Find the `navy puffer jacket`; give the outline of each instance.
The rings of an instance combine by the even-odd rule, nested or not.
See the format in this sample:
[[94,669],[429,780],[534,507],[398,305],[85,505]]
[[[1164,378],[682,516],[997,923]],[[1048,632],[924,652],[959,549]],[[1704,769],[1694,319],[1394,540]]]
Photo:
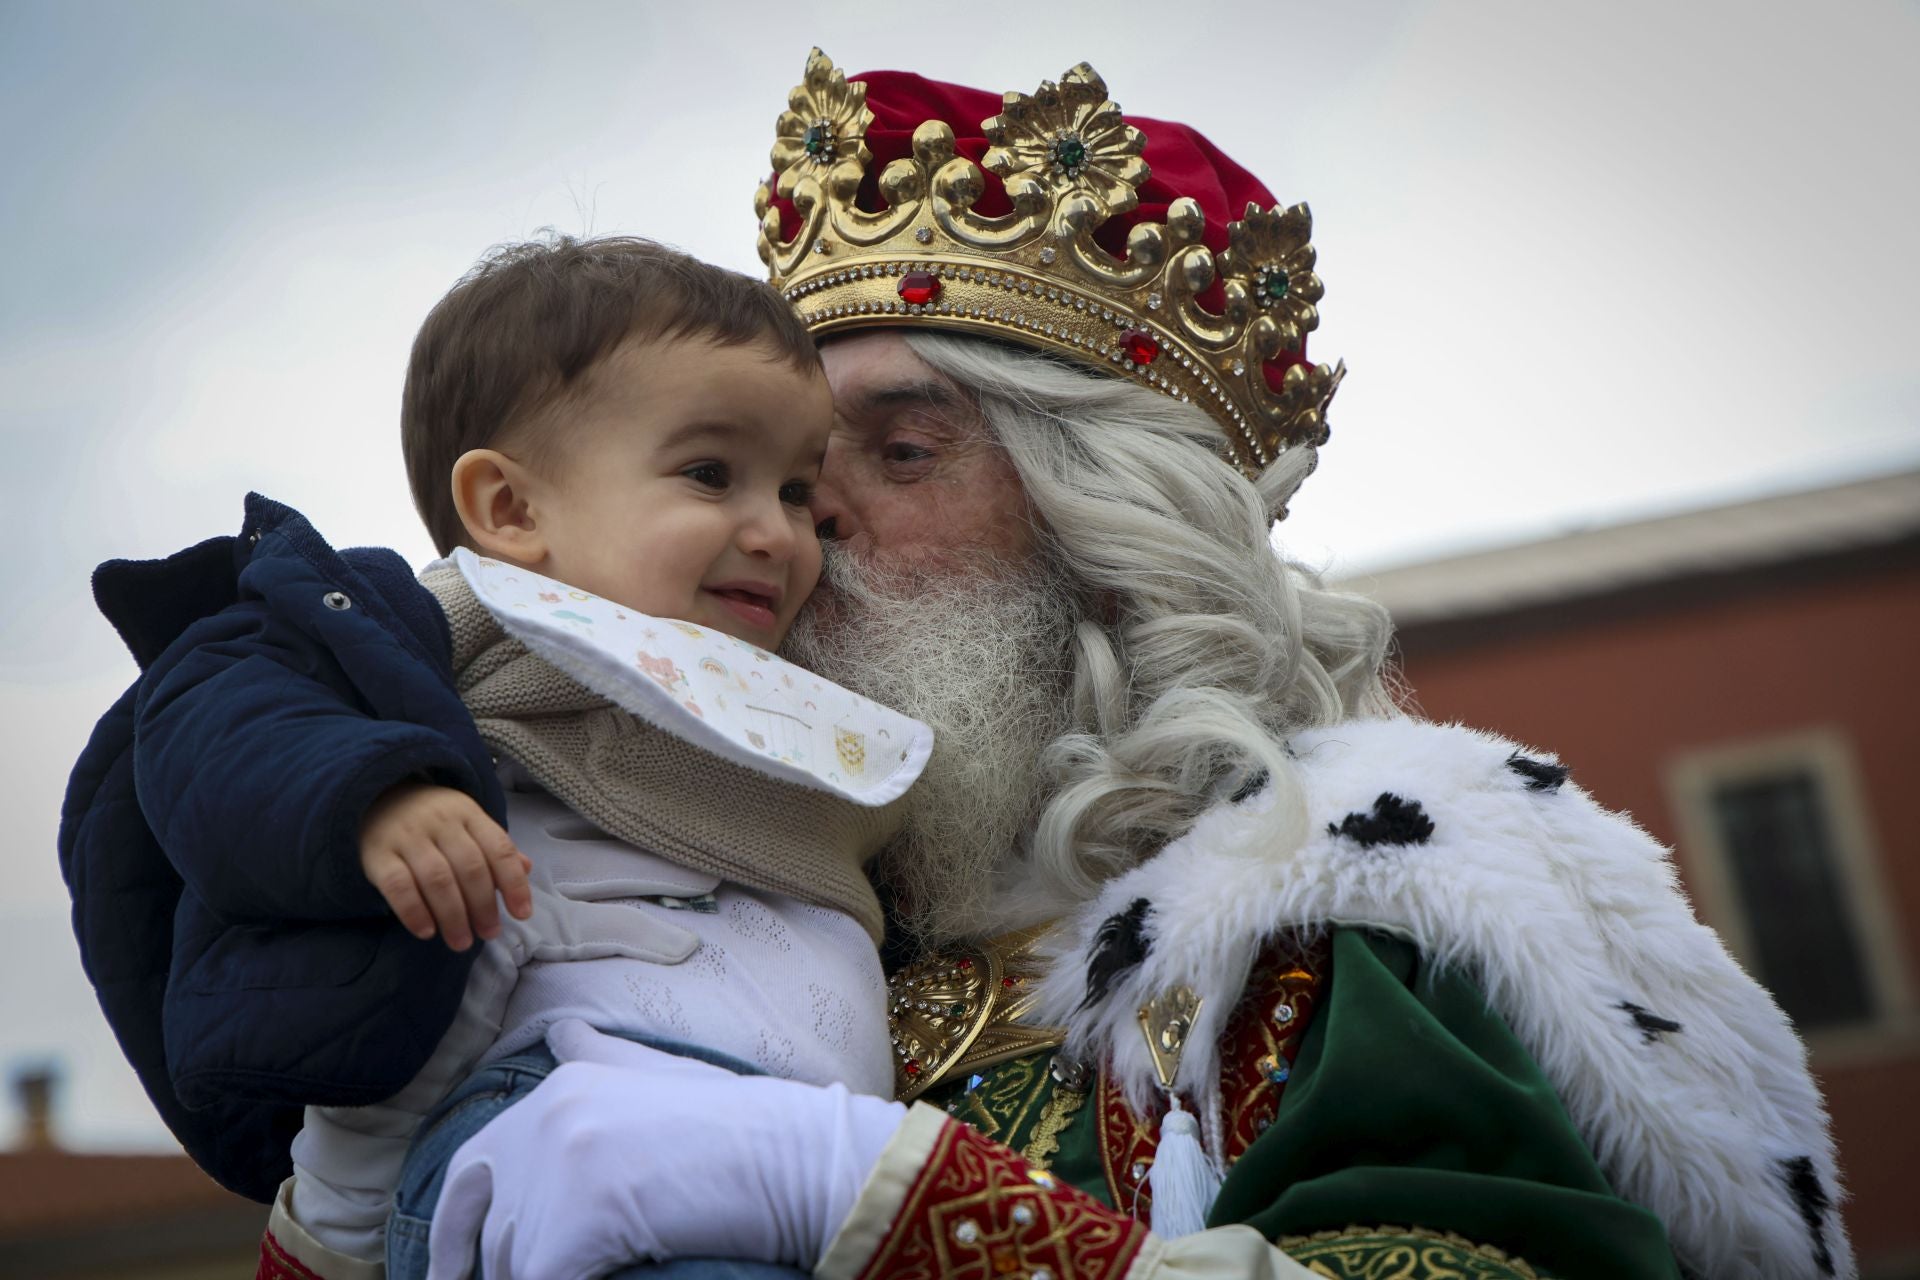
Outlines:
[[390,550],[333,551],[296,511],[250,494],[241,535],[214,539],[157,562],[109,561],[94,574],[95,598],[143,668],[141,677],[100,721],[73,772],[64,802],[58,847],[83,963],[121,1046],[163,1118],[192,1157],[225,1187],[266,1202],[291,1169],[288,1147],[305,1105],[365,1105],[396,1093],[424,1064],[455,1014],[473,957],[409,935],[359,871],[358,830],[368,806],[390,786],[415,778],[463,789],[504,824],[505,805],[491,759],[453,685],[448,628],[437,603]]

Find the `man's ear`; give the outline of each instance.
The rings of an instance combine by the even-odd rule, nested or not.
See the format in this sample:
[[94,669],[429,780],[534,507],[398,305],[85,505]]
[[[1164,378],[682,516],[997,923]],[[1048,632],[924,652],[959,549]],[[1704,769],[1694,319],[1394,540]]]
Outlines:
[[539,528],[531,498],[535,479],[523,465],[492,448],[470,450],[455,461],[450,482],[455,506],[471,544],[478,552],[510,561],[529,568],[537,567],[549,555],[545,537]]

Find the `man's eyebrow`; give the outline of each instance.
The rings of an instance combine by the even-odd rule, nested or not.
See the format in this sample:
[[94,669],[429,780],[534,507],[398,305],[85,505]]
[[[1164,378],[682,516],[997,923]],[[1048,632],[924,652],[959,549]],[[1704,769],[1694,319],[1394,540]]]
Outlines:
[[971,407],[966,398],[948,383],[935,379],[919,379],[912,381],[870,388],[854,396],[852,407],[856,417],[906,405],[929,406],[944,410],[963,410]]

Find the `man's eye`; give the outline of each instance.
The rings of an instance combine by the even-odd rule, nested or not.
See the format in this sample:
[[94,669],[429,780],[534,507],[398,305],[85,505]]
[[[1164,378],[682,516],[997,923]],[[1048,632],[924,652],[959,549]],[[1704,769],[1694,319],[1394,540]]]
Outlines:
[[804,507],[812,500],[814,489],[811,483],[803,481],[791,481],[781,487],[779,492],[780,500],[786,505]]
[[884,461],[905,463],[925,460],[933,456],[932,451],[924,446],[905,440],[895,440],[884,443],[881,449],[881,455]]
[[726,488],[729,482],[729,470],[723,462],[703,462],[683,469],[681,474],[687,478],[704,487],[717,490]]

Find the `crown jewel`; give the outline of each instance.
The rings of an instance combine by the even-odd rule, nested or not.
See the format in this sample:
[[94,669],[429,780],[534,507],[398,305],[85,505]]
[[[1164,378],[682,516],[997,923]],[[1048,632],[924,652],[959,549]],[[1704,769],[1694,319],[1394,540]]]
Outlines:
[[[1300,353],[1321,296],[1307,206],[1248,207],[1227,229],[1227,248],[1217,255],[1202,242],[1207,222],[1197,200],[1174,199],[1163,222],[1141,222],[1128,229],[1121,257],[1095,239],[1103,223],[1136,208],[1148,172],[1145,134],[1125,120],[1097,73],[1084,62],[1031,94],[1007,93],[1000,113],[981,125],[989,144],[980,164],[1001,180],[1009,209],[991,216],[977,210],[987,186],[979,165],[957,153],[953,129],[943,120],[925,120],[912,133],[911,155],[887,163],[875,180],[882,208],[862,208],[858,197],[871,164],[865,82],[850,81],[816,48],[776,125],[772,180],[756,193],[760,254],[772,278],[817,335],[876,325],[918,324],[1009,339],[1103,366],[1205,410],[1226,429],[1234,465],[1254,476],[1286,448],[1316,449],[1326,438],[1325,411],[1345,368],[1308,364]],[[789,202],[797,228],[791,234],[775,199]]]

